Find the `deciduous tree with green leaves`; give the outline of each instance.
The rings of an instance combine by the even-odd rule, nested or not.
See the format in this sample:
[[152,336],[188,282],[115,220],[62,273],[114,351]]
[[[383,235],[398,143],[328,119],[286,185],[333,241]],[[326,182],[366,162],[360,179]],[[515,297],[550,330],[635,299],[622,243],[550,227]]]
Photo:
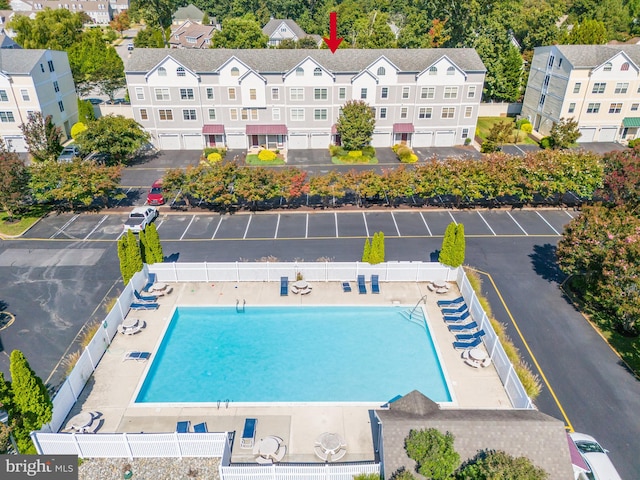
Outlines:
[[0,140],[0,207],[6,214],[9,220],[13,219],[24,205],[29,189],[29,175],[28,170],[24,163],[15,152],[9,152],[4,142],[1,138]]
[[135,120],[119,115],[106,115],[88,125],[88,129],[79,134],[76,142],[83,151],[90,152],[96,151],[109,154],[111,158],[111,163],[120,164],[125,163],[149,141],[150,135]]
[[20,129],[24,136],[27,149],[35,162],[44,162],[50,160],[56,160],[63,148],[62,143],[62,130],[53,123],[51,114],[44,117],[40,111],[28,113],[27,122],[20,125]]
[[222,29],[214,34],[211,40],[211,48],[227,48],[254,49],[267,48],[268,37],[263,33],[260,25],[250,13],[242,17],[225,19],[222,23]]
[[375,126],[375,116],[370,106],[362,100],[351,100],[346,102],[342,108],[342,112],[336,123],[336,131],[340,135],[342,144],[345,150],[351,151],[360,150],[370,144]]
[[461,480],[511,479],[526,480],[544,480],[550,477],[543,469],[536,467],[527,457],[515,457],[503,451],[489,450],[481,452],[463,468],[459,472],[456,477]]
[[405,441],[405,448],[409,457],[416,461],[418,473],[432,480],[442,480],[449,479],[460,464],[460,457],[454,448],[454,437],[449,431],[444,434],[434,428],[419,430],[411,429]]
[[120,33],[121,37],[123,35],[123,31],[129,29],[130,25],[130,21],[128,11],[124,10],[114,16],[110,23],[111,28],[116,31]]
[[81,40],[84,15],[80,13],[72,13],[65,8],[52,9],[48,8],[37,13],[34,20],[25,15],[16,15],[6,26],[16,33],[15,41],[25,49],[42,49],[65,50]]
[[553,149],[566,149],[573,145],[580,137],[581,135],[578,128],[578,123],[572,118],[567,119],[561,118],[559,122],[553,122],[549,136],[551,139]]
[[168,47],[168,36],[167,31],[172,23],[172,17],[178,5],[178,1],[174,0],[132,0],[130,10],[135,11],[135,15],[140,17],[148,26],[152,26],[160,30],[165,48]]

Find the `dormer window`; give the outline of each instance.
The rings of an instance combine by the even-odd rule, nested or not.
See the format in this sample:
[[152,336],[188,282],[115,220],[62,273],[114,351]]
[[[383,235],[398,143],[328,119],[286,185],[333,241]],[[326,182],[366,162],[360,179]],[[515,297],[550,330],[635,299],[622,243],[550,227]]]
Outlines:
[[449,66],[451,67],[448,67],[447,71],[447,75],[454,75],[455,73],[455,68],[453,66]]
[[322,71],[320,67],[316,67],[315,69],[314,67],[314,76],[322,76]]
[[185,71],[184,67],[178,67],[176,70],[176,72],[177,76],[182,77],[186,76],[185,75]]
[[377,75],[380,76],[384,76],[386,73],[386,71],[384,67],[380,66],[377,70]]
[[235,77],[239,76],[239,69],[237,67],[233,67],[230,72],[231,76]]
[[196,38],[194,37],[187,37],[186,39],[187,43],[191,43],[195,44],[196,42]]
[[301,67],[297,67],[295,71],[296,76],[303,76],[304,74],[304,69]]
[[612,63],[608,62],[606,63],[605,64],[603,70],[607,72],[611,71],[612,69]]
[[167,75],[166,70],[164,67],[159,67],[157,71],[159,76],[165,77]]
[[435,66],[431,66],[429,69],[429,75],[437,75],[438,71],[437,67]]

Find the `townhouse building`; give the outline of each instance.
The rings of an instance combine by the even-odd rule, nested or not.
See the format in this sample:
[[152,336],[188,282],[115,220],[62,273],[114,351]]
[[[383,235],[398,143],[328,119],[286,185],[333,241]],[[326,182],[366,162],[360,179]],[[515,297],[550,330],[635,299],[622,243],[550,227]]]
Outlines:
[[0,135],[9,147],[18,152],[27,152],[26,145],[19,126],[27,122],[29,113],[39,111],[45,116],[51,115],[54,124],[61,127],[65,136],[69,137],[71,128],[78,119],[77,98],[74,84],[66,52],[49,50],[13,49],[0,49]]
[[374,111],[376,122],[372,143],[376,147],[387,147],[399,142],[405,142],[413,147],[446,146],[461,144],[474,136],[485,71],[482,61],[474,49],[429,49],[337,50],[334,55],[328,50],[295,50],[265,49],[243,50],[219,49],[190,50],[136,49],[125,63],[126,79],[135,119],[151,134],[153,143],[161,149],[200,149],[205,146],[223,145],[233,149],[243,149],[256,146],[297,149],[311,148],[322,149],[341,141],[334,128],[344,102],[354,99],[366,101]]
[[577,142],[625,142],[638,136],[640,125],[640,45],[555,45],[535,48],[521,114],[530,119],[535,130],[544,135],[548,135],[554,122],[558,122],[562,118],[574,118],[582,135]]
[[322,42],[322,38],[318,35],[309,35],[294,21],[290,19],[277,19],[271,18],[267,24],[262,28],[262,32],[269,37],[268,44],[269,46],[276,47],[285,39],[297,41],[308,36],[314,39],[318,47]]
[[125,4],[116,4],[109,1],[111,0],[11,0],[11,6],[14,11],[27,12],[31,14],[35,14],[46,9],[66,9],[73,13],[84,12],[97,24],[107,24],[112,20],[113,10],[113,6],[123,7]]

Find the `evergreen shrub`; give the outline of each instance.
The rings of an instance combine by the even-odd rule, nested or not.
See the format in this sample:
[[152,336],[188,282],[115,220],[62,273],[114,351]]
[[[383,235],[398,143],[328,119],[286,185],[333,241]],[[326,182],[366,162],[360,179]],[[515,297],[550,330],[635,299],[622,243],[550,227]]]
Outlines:
[[272,161],[276,159],[277,157],[276,153],[270,150],[264,149],[258,153],[258,156],[259,160],[264,161]]

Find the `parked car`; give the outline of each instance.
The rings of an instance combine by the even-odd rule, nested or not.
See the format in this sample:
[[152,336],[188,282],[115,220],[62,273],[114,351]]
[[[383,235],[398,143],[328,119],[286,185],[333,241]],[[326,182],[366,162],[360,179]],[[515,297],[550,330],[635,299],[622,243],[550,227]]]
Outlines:
[[104,102],[104,100],[97,98],[88,98],[87,101],[88,101],[93,105],[98,105]]
[[162,184],[162,180],[158,180],[153,183],[150,189],[147,196],[147,205],[162,205],[166,202],[163,195]]
[[569,434],[590,469],[591,472],[581,473],[579,479],[598,480],[622,480],[607,454],[608,452],[592,437],[585,434],[575,432]]
[[135,233],[138,233],[157,218],[158,212],[156,208],[152,207],[136,207],[131,212],[124,225],[124,232],[130,230]]
[[62,151],[58,157],[58,162],[69,162],[73,161],[73,159],[77,157],[81,157],[79,147],[75,145],[71,145],[64,147]]
[[130,51],[134,50],[134,45],[133,43],[129,43],[127,46],[127,50]]

